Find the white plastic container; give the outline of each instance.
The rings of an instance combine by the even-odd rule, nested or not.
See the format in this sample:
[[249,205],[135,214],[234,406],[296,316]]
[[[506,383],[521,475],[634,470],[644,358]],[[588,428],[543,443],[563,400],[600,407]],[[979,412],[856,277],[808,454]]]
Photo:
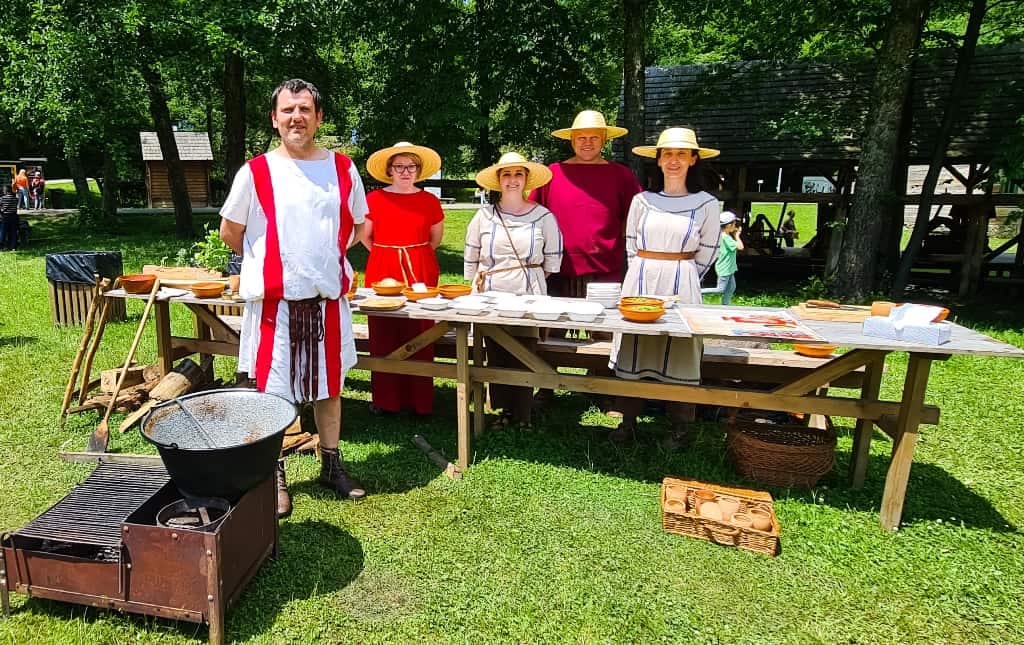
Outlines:
[[525,304],[516,298],[510,299],[506,299],[498,300],[494,307],[498,316],[509,318],[523,318],[527,310]]
[[447,309],[451,306],[452,301],[445,298],[437,297],[430,297],[432,298],[427,298],[416,301],[417,304],[424,309],[437,311]]
[[550,299],[543,299],[532,302],[529,306],[528,311],[533,318],[538,320],[551,321],[558,320],[565,310],[565,304],[559,301]]
[[462,315],[478,315],[487,311],[490,307],[489,303],[485,302],[465,301],[459,303],[457,298],[453,305],[453,307],[455,312]]
[[567,308],[567,312],[570,320],[578,322],[593,322],[598,316],[604,312],[605,308],[603,304],[598,302],[581,301],[570,303]]

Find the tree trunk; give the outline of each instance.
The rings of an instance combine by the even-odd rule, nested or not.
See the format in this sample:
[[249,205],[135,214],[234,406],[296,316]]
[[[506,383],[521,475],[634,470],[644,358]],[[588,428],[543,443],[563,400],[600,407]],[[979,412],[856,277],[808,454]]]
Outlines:
[[944,161],[949,138],[961,101],[966,91],[969,73],[987,6],[986,0],[973,0],[968,22],[962,45],[959,50],[955,71],[942,121],[934,140],[934,144],[929,161],[929,169],[922,185],[920,202],[912,234],[900,261],[898,272],[892,292],[892,297],[898,298],[906,289],[914,262],[927,234],[933,203],[934,193]]
[[166,97],[161,76],[150,53],[154,49],[149,27],[142,27],[140,31],[139,39],[143,58],[140,65],[140,70],[146,85],[149,99],[150,112],[158,138],[164,163],[167,165],[172,200],[175,212],[175,234],[180,239],[191,239],[194,235],[192,219],[192,210],[183,166],[181,162],[175,140]]
[[623,124],[629,131],[624,140],[625,157],[642,186],[646,185],[643,158],[629,153],[633,146],[644,145],[645,125],[645,70],[646,0],[623,0],[624,22],[623,67],[623,103],[624,109]]
[[224,135],[225,183],[230,186],[236,172],[245,163],[246,149],[246,106],[244,88],[245,62],[236,50],[226,53],[224,64],[223,86],[225,130]]
[[102,208],[105,218],[111,219],[116,217],[119,198],[119,179],[116,160],[111,150],[108,148],[104,153],[103,168],[103,177]]
[[864,301],[869,297],[875,281],[878,264],[877,244],[883,229],[887,204],[892,198],[889,192],[898,142],[898,133],[911,75],[912,61],[929,0],[892,0],[887,39],[879,55],[872,91],[873,104],[862,140],[856,189],[852,208],[847,220],[833,291],[838,298],[854,301]]
[[92,199],[87,177],[81,158],[77,155],[67,157],[67,162],[76,192],[76,201],[80,209],[87,209],[91,207],[92,203]]

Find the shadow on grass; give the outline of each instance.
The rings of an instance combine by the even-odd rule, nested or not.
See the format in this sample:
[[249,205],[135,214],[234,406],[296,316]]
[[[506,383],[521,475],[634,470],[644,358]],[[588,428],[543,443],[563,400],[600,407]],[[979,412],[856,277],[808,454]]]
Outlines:
[[11,336],[9,337],[0,337],[0,347],[14,346],[14,347],[31,344],[38,342],[38,338],[34,336]]
[[[533,432],[520,429],[497,431],[490,428],[472,441],[471,464],[497,458],[543,463],[659,484],[666,475],[771,491],[774,497],[877,513],[880,507],[889,461],[887,456],[871,455],[864,489],[852,490],[846,485],[850,454],[848,450],[837,451],[837,463],[813,491],[768,487],[744,479],[735,473],[726,457],[725,427],[712,421],[694,424],[690,449],[672,452],[660,445],[670,429],[664,417],[643,417],[633,440],[619,445],[606,439],[615,421],[599,413],[588,395],[559,392],[554,402],[534,415]],[[454,461],[457,455],[456,420],[453,388],[437,388],[434,417],[425,418],[402,416],[380,418],[370,415],[367,405],[354,402],[348,406],[346,441],[395,443],[397,450],[356,466],[364,477],[396,480],[380,491],[397,491],[422,485],[440,473],[410,442],[413,433],[424,435],[433,447]],[[1016,530],[986,499],[971,490],[939,466],[918,461],[913,464],[903,515],[903,524],[941,520],[1001,532]],[[402,475],[389,474],[394,467],[406,469]],[[495,418],[488,414],[487,423]]]

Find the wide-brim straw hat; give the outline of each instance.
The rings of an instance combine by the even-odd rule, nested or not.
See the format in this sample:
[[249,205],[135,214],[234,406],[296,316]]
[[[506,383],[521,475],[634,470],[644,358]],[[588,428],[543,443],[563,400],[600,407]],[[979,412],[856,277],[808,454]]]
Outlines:
[[657,157],[657,151],[662,148],[685,149],[697,150],[701,159],[713,158],[719,155],[720,151],[716,149],[699,147],[695,132],[691,129],[678,127],[665,129],[659,136],[656,146],[637,146],[632,148],[632,153],[641,156],[651,158]]
[[529,161],[518,152],[508,152],[503,154],[497,163],[487,167],[477,173],[475,180],[478,185],[488,190],[500,192],[501,188],[498,179],[499,170],[509,167],[523,167],[527,169],[528,176],[524,191],[528,191],[548,183],[552,178],[552,172],[548,167],[542,164]]
[[573,135],[573,130],[598,129],[604,130],[606,140],[617,138],[626,135],[629,131],[625,128],[607,125],[604,116],[599,112],[592,110],[585,110],[576,115],[571,127],[556,130],[552,132],[552,136],[562,139],[571,140]]
[[388,163],[393,156],[401,154],[416,154],[420,159],[422,164],[416,181],[428,178],[435,174],[441,167],[441,159],[438,153],[432,149],[403,141],[372,153],[367,160],[366,165],[367,170],[372,177],[384,183],[393,183],[393,177],[388,175]]

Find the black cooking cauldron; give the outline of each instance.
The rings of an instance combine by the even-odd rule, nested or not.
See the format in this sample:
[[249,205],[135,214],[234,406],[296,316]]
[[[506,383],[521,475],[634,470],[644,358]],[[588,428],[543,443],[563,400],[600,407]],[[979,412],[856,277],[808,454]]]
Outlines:
[[248,389],[220,389],[191,394],[156,406],[144,417],[140,430],[143,437],[156,446],[171,479],[186,499],[220,497],[234,503],[246,492],[273,475],[282,445],[285,430],[296,420],[297,407],[285,398]]

